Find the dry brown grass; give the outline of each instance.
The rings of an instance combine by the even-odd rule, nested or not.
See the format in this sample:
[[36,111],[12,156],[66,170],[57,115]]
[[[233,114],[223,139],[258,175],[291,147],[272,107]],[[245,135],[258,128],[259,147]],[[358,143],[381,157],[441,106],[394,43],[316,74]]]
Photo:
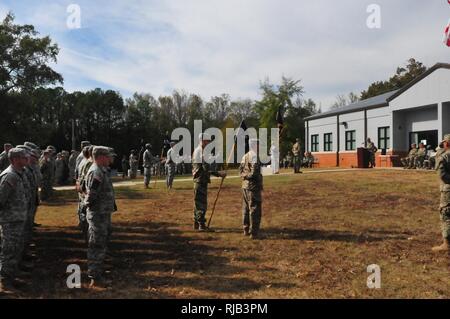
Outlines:
[[[263,240],[253,242],[241,235],[241,210],[239,179],[230,179],[226,181],[212,226],[216,229],[216,233],[197,233],[192,230],[192,182],[179,182],[175,184],[175,190],[168,195],[159,184],[157,190],[144,191],[141,187],[117,188],[119,212],[113,216],[114,230],[108,264],[113,282],[112,288],[105,291],[69,290],[65,286],[67,264],[77,263],[86,271],[86,248],[78,233],[75,194],[68,191],[60,192],[56,201],[39,209],[38,222],[43,224],[36,236],[37,261],[31,284],[21,297],[56,298],[339,298],[450,298],[449,256],[433,254],[429,248],[440,242],[439,221],[437,210],[439,201],[438,182],[436,175],[428,172],[377,170],[279,176],[272,176],[265,179],[263,214]],[[375,263],[382,267],[382,289],[374,291],[366,288],[367,266]],[[210,188],[210,203],[214,199],[219,181],[214,181]]]

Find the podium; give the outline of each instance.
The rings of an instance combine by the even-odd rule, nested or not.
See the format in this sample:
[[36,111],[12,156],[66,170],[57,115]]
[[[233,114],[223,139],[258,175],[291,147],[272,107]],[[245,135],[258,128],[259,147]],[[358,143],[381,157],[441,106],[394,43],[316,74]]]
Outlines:
[[370,152],[365,148],[358,148],[357,151],[357,167],[360,168],[369,168],[369,164]]

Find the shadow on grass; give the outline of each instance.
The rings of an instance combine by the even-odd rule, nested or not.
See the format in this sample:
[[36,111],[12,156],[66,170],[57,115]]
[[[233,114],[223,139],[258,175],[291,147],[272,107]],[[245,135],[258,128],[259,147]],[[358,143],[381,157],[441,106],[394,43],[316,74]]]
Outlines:
[[375,242],[379,242],[387,240],[408,240],[408,234],[395,232],[383,231],[369,231],[365,233],[356,233],[344,231],[307,229],[280,229],[270,228],[262,230],[264,238],[269,239],[301,240],[316,241],[334,241],[356,243]]
[[110,272],[108,276],[112,281],[112,288],[102,292],[94,292],[84,289],[67,289],[66,282],[68,275],[66,271],[68,264],[79,264],[83,273],[82,283],[87,285],[86,270],[86,244],[82,238],[77,227],[55,227],[39,228],[35,237],[37,258],[32,276],[31,283],[20,297],[47,298],[173,298],[178,296],[174,290],[194,290],[205,297],[229,293],[238,293],[259,289],[264,284],[242,276],[235,278],[236,274],[241,274],[248,269],[231,265],[228,257],[220,256],[225,248],[218,246],[212,247],[193,235],[179,232],[174,224],[146,222],[140,223],[124,222],[113,224],[113,232],[109,248],[109,256],[106,263],[106,269]]

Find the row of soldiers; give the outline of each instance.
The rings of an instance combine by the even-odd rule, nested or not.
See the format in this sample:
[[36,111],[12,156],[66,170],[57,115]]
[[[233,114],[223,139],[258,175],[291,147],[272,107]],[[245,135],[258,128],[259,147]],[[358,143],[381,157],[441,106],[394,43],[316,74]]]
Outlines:
[[[33,267],[32,262],[34,258],[32,240],[34,227],[39,225],[35,224],[35,216],[40,202],[38,190],[40,185],[46,182],[47,177],[39,164],[39,160],[42,155],[40,150],[34,143],[26,142],[25,144],[14,147],[5,144],[5,150],[0,157],[1,161],[0,188],[0,227],[1,243],[0,266],[0,292],[10,292],[15,286],[25,283],[17,278],[27,276]],[[7,158],[9,165],[5,168],[5,158]]]
[[424,143],[420,143],[418,148],[416,143],[412,144],[407,157],[401,159],[402,164],[405,169],[434,169],[436,165],[436,159],[445,151],[442,143],[434,150],[430,147],[427,148]]

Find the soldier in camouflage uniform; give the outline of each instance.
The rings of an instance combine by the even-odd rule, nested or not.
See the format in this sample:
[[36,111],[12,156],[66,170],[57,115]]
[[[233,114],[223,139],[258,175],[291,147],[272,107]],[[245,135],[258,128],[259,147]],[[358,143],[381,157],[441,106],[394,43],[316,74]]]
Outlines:
[[437,161],[437,169],[440,179],[441,183],[440,188],[441,195],[440,206],[440,215],[442,232],[443,240],[443,245],[433,248],[433,251],[438,252],[444,251],[449,252],[450,242],[450,133],[444,137],[443,144],[444,153],[441,155]]
[[300,140],[301,139],[297,138],[295,143],[292,148],[293,157],[293,161],[294,171],[295,174],[302,173],[300,170],[301,164],[301,151]]
[[418,149],[415,157],[414,160],[413,168],[423,168],[423,164],[426,158],[427,152],[427,148],[426,150],[425,144],[421,143],[419,145],[419,149]]
[[86,146],[87,147],[91,146],[91,143],[88,141],[82,141],[81,144],[81,150],[80,154],[77,155],[75,166],[77,170],[81,162],[84,158],[83,154],[83,150]]
[[132,150],[129,158],[130,174],[130,179],[136,179],[137,175],[139,160],[136,150]]
[[376,154],[378,150],[374,142],[373,143],[369,137],[367,140],[367,149],[369,153],[369,162],[370,168],[375,168],[376,166]]
[[72,150],[68,161],[69,177],[69,184],[73,185],[75,181],[76,171],[76,162],[79,155],[77,151],[73,150]]
[[243,221],[244,235],[249,236],[253,239],[257,239],[259,234],[262,210],[262,201],[263,179],[261,172],[261,164],[258,155],[258,141],[252,138],[249,142],[250,151],[242,158],[239,171],[242,182],[242,189]]
[[208,185],[210,182],[210,176],[213,175],[219,177],[225,178],[227,174],[223,172],[212,171],[210,167],[209,160],[205,159],[203,150],[211,140],[210,136],[206,134],[200,134],[198,147],[195,149],[192,157],[193,161],[192,171],[194,183],[194,230],[207,231],[206,222],[207,201]]
[[93,164],[92,152],[94,147],[92,146],[86,146],[83,150],[83,154],[84,158],[80,163],[78,170],[77,179],[76,183],[79,196],[78,214],[79,222],[79,227],[85,240],[88,241],[88,231],[87,212],[87,208],[85,204],[85,198],[87,194],[86,180],[88,171]]
[[401,159],[401,161],[405,169],[410,169],[413,167],[415,158],[417,155],[418,150],[416,144],[412,144],[411,147],[411,149],[407,157]]
[[145,146],[146,150],[143,155],[144,178],[144,185],[147,190],[148,190],[151,179],[151,171],[152,165],[155,161],[155,159],[152,154],[151,151],[152,145],[150,144],[146,144]]
[[176,167],[174,157],[173,150],[173,146],[176,144],[173,142],[170,143],[170,148],[167,153],[167,157],[165,162],[166,172],[167,172],[166,179],[166,185],[168,190],[171,190],[173,185],[173,179],[174,181]]
[[96,146],[93,151],[94,164],[92,165],[87,174],[86,183],[87,194],[85,199],[85,203],[87,207],[87,218],[89,226],[89,240],[87,257],[88,259],[88,275],[91,280],[90,287],[94,287],[98,284],[102,285],[103,275],[103,267],[110,235],[112,213],[116,211],[115,198],[112,182],[107,169],[112,162],[112,158],[116,154],[112,154],[110,149],[106,147]]
[[4,150],[0,155],[0,173],[9,167],[10,163],[9,164],[8,154],[9,150],[13,148],[12,144],[7,143],[5,144],[4,145]]
[[11,164],[7,169],[0,174],[0,228],[1,240],[0,263],[0,293],[8,293],[14,290],[14,283],[22,253],[23,247],[24,225],[27,213],[27,198],[25,192],[23,170],[28,161],[27,155],[25,151],[17,148],[12,148],[9,152],[8,156]]
[[51,150],[46,149],[43,153],[43,157],[41,159],[39,164],[40,166],[40,170],[42,178],[41,190],[41,194],[40,196],[42,201],[46,201],[50,199],[52,195],[53,191],[52,185],[53,181],[53,166],[50,158],[51,156]]
[[35,213],[38,205],[38,181],[33,166],[37,160],[36,158],[37,154],[29,147],[24,145],[21,145],[16,148],[22,149],[27,152],[29,160],[23,171],[24,181],[24,186],[26,191],[27,201],[27,212],[26,219],[24,225],[24,253],[27,253],[28,246],[31,242],[33,230]]

